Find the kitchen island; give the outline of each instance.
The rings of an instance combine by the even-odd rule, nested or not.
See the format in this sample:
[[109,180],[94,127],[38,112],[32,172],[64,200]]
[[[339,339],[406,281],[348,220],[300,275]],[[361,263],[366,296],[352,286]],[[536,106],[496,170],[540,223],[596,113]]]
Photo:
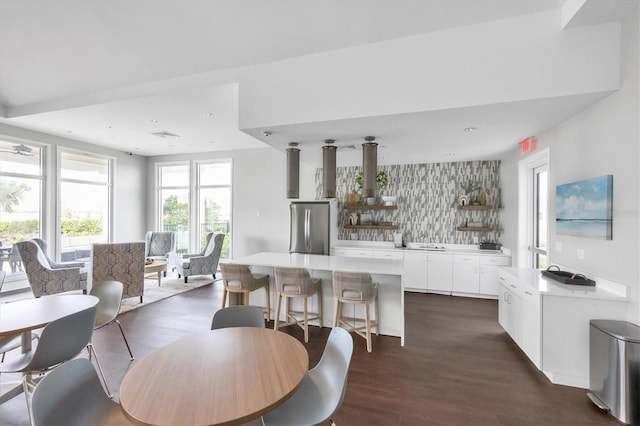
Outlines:
[[[404,291],[402,279],[403,267],[403,260],[371,259],[363,258],[359,259],[336,256],[263,252],[244,257],[235,258],[231,260],[220,260],[221,263],[234,263],[248,265],[254,273],[268,273],[270,277],[271,300],[275,301],[276,290],[274,272],[275,266],[307,268],[312,276],[322,279],[322,288],[323,326],[332,327],[334,302],[331,275],[333,271],[337,270],[359,272],[367,272],[371,274],[374,282],[378,283],[380,310],[379,316],[380,324],[380,334],[400,337],[401,345],[404,346]],[[348,315],[364,319],[364,306],[349,306],[344,308],[352,310]],[[257,305],[265,302],[263,291],[257,291],[250,295],[251,303]],[[311,299],[310,310],[317,311],[317,297]],[[295,304],[300,300],[292,300],[291,305],[293,310],[301,308]],[[271,311],[275,312],[275,302],[272,302]]]

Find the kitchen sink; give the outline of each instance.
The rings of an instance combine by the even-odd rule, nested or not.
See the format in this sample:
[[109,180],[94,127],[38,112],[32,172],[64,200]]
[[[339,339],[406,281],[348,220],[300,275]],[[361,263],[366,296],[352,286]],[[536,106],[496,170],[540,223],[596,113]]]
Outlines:
[[426,243],[417,243],[413,242],[412,244],[411,242],[407,244],[407,249],[412,250],[436,251],[445,251],[445,247],[444,246]]

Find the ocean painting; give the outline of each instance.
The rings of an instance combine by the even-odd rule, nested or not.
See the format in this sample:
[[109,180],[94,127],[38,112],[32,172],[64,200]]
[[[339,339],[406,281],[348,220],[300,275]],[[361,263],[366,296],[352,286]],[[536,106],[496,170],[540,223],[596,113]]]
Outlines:
[[612,240],[612,174],[560,185],[556,186],[556,233],[573,236]]

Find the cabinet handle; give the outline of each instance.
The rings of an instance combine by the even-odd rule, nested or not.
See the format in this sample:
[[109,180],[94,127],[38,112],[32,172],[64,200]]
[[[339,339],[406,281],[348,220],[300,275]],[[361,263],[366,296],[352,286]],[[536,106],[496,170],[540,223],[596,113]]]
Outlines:
[[532,296],[532,293],[528,291],[523,292],[528,295]]
[[499,278],[500,281],[505,281],[505,278],[501,276]]
[[512,284],[510,284],[511,287],[515,289],[516,288],[518,287]]

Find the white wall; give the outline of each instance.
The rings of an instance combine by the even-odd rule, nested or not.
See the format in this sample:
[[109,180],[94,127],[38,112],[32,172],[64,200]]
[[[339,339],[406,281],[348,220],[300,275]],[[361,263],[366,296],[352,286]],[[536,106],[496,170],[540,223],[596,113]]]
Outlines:
[[[50,162],[53,168],[53,177],[50,181],[47,190],[49,194],[47,209],[50,211],[56,208],[55,182],[56,170],[56,150],[60,147],[66,147],[111,157],[115,158],[114,196],[114,221],[113,238],[115,242],[134,241],[144,240],[145,226],[146,204],[139,201],[145,199],[146,183],[146,163],[144,157],[132,156],[122,152],[48,134],[23,129],[0,123],[0,135],[24,139],[45,144],[51,147],[50,152]],[[59,230],[54,229],[54,215],[48,215],[44,237],[49,241],[54,241],[54,237],[59,234]],[[56,246],[50,243],[51,248]]]
[[[233,168],[232,189],[232,222],[231,226],[232,238],[231,246],[232,257],[236,258],[263,251],[288,252],[289,234],[289,200],[285,198],[286,174],[286,157],[284,153],[272,148],[215,152],[192,155],[159,156],[147,158],[149,171],[154,171],[154,163],[173,161],[217,159],[223,158],[232,159]],[[314,175],[316,169],[304,163],[300,163],[300,199],[313,199],[315,192]],[[155,184],[153,172],[149,172],[148,181],[148,206],[154,206],[156,201],[154,192]],[[150,208],[147,220],[147,229],[155,229],[156,225],[155,208]]]
[[[629,321],[640,324],[640,274],[639,267],[640,251],[639,184],[640,180],[639,165],[640,154],[639,59],[640,48],[638,32],[640,13],[638,7],[622,22],[621,89],[581,112],[557,127],[539,136],[539,147],[550,147],[550,170],[549,177],[550,199],[549,260],[590,276],[602,277],[630,286],[632,299],[629,311]],[[613,239],[609,241],[603,240],[573,237],[555,234],[555,185],[607,174],[613,174]],[[503,215],[505,247],[517,247],[517,183],[518,161],[522,159],[522,155],[515,153],[502,162],[502,178],[505,209]],[[577,249],[584,249],[584,261],[577,258]]]

